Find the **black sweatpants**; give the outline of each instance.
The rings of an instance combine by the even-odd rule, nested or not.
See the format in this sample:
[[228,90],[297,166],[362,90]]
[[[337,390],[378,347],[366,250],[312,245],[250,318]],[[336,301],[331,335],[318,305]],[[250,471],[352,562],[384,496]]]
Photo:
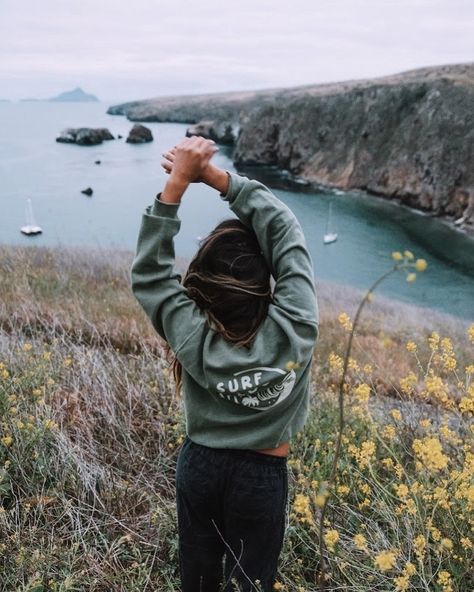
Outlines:
[[281,551],[288,515],[288,485],[287,458],[268,455],[251,450],[211,448],[194,443],[187,436],[178,454],[176,477],[177,507],[179,542],[179,557],[182,592],[232,592],[239,590],[246,592],[260,590],[271,592],[276,577],[278,558]]

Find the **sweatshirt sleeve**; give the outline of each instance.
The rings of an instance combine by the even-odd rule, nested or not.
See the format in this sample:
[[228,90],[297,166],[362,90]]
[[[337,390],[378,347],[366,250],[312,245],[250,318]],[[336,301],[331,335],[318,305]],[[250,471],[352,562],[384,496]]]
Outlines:
[[170,346],[177,356],[181,349],[189,341],[195,339],[195,333],[202,332],[205,326],[205,318],[193,300],[188,297],[185,289],[180,282],[180,276],[175,269],[174,236],[180,231],[181,221],[178,217],[179,204],[169,204],[160,201],[160,192],[151,206],[147,207],[143,215],[137,243],[136,253],[131,270],[131,283],[133,293],[150,319],[155,330]]
[[227,171],[229,178],[228,190],[226,194],[220,194],[221,198],[229,203],[230,208],[245,225],[252,227],[255,232],[264,256],[275,280],[272,306],[277,308],[280,314],[284,315],[296,322],[310,325],[318,329],[319,324],[319,313],[316,296],[312,260],[300,225],[292,211],[261,182]]

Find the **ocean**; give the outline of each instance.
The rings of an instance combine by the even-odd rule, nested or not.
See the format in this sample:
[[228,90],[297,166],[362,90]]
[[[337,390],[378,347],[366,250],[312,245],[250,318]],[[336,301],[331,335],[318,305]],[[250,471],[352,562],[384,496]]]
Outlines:
[[[85,246],[97,249],[134,250],[143,210],[163,187],[167,177],[160,165],[163,152],[184,137],[187,125],[171,123],[146,123],[153,133],[154,141],[144,145],[131,145],[124,142],[133,124],[124,117],[107,115],[108,103],[64,103],[35,101],[31,102],[0,102],[0,243],[20,245]],[[239,172],[263,181],[292,209],[302,225],[313,258],[317,282],[326,280],[365,289],[392,264],[391,251],[407,249],[428,261],[428,269],[413,283],[407,283],[401,272],[389,279],[379,290],[382,294],[427,308],[444,311],[470,320],[474,319],[474,241],[435,219],[381,199],[358,192],[314,191],[287,181],[270,169],[254,168]],[[175,242],[177,256],[190,257],[196,251],[199,237],[208,233],[220,220],[233,215],[215,191],[203,185],[192,183],[178,212],[183,224]],[[55,138],[65,127],[108,127],[114,136],[121,134],[123,138],[88,147],[56,143]],[[32,202],[36,221],[43,229],[43,235],[25,238],[18,229],[25,224],[25,208],[28,197]],[[215,164],[234,172],[230,148],[222,146],[214,158]],[[330,201],[332,205],[332,225],[339,238],[334,244],[323,245]],[[89,186],[94,190],[91,197],[82,194],[81,190]]]

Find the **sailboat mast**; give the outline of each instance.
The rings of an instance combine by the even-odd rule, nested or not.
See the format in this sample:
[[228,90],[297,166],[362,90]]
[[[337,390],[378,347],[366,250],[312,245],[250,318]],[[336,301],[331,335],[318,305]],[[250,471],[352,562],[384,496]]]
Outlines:
[[326,226],[326,234],[330,233],[331,223],[332,201],[329,204],[329,209],[327,221]]

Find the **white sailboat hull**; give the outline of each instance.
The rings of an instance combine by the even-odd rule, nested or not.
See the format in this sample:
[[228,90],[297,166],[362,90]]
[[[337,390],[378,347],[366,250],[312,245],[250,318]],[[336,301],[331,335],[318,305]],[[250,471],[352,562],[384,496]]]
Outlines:
[[26,225],[22,227],[21,226],[20,230],[23,234],[28,235],[35,235],[40,234],[42,233],[42,229],[38,226],[32,225]]
[[21,227],[20,230],[24,235],[30,236],[37,235],[42,233],[42,228],[36,224],[34,217],[31,199],[28,198],[26,208],[26,220],[27,224]]
[[338,236],[337,233],[328,233],[324,235],[323,240],[324,244],[329,244],[336,241]]

